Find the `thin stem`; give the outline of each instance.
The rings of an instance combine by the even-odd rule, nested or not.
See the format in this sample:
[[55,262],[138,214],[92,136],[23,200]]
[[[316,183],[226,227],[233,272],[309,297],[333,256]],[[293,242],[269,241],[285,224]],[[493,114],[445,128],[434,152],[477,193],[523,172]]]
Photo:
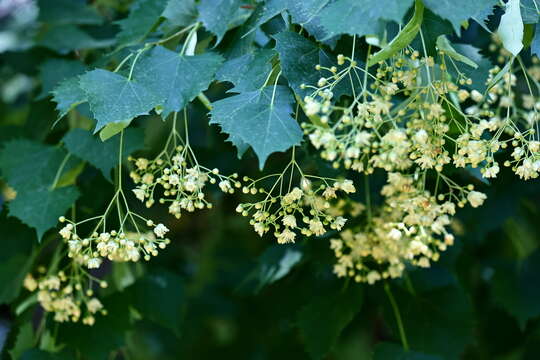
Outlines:
[[365,174],[364,179],[364,184],[366,203],[367,213],[368,219],[368,223],[370,223],[372,218],[371,200],[370,191],[369,176]]
[[69,152],[64,158],[57,171],[55,175],[55,177],[51,186],[51,189],[54,189],[57,185],[62,173],[65,166],[71,155]]
[[388,297],[394,313],[397,323],[402,345],[405,351],[409,351],[409,346],[403,324],[400,312],[394,297],[391,291],[390,287],[388,283],[385,283],[384,286],[385,291]]

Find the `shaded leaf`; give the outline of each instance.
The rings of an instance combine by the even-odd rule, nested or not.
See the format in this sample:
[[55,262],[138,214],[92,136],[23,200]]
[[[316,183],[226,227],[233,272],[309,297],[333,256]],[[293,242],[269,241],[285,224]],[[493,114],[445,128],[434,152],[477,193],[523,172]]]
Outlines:
[[294,267],[302,260],[303,254],[301,250],[298,246],[290,246],[272,245],[258,258],[258,262],[256,266],[248,276],[245,281],[254,287],[256,293],[265,287],[287,276]]
[[51,91],[60,83],[66,80],[81,74],[85,72],[86,66],[82,63],[78,61],[52,58],[46,61],[40,65],[40,76],[42,88],[39,98],[43,98],[49,96]]
[[238,95],[220,100],[212,104],[213,108],[211,112],[211,123],[220,125],[224,132],[234,136],[228,140],[239,138],[251,146],[258,156],[261,170],[269,155],[275,152],[285,151],[291,147],[301,142],[303,134],[296,120],[292,116],[294,99],[287,87],[279,86],[268,86],[261,90],[242,93]]
[[357,286],[350,286],[347,291],[337,290],[309,299],[307,303],[298,313],[298,324],[308,352],[312,359],[323,359],[326,355],[335,345],[341,333],[354,317],[360,310],[363,302],[363,295],[362,288]]
[[196,5],[194,0],[169,0],[162,15],[164,17],[170,21],[173,24],[177,26],[187,26],[195,22],[197,17],[197,12]]
[[[111,170],[118,165],[118,153],[120,140],[119,136],[108,141],[104,142],[90,132],[82,129],[72,129],[64,136],[63,141],[68,151],[83,160],[87,161],[100,170],[106,179],[112,182],[111,174]],[[123,152],[124,159],[133,152],[140,149],[144,146],[144,134],[141,129],[133,128],[124,129],[123,142],[124,145]]]
[[246,54],[240,57],[226,61],[216,74],[216,78],[221,81],[227,81],[234,84],[234,90],[238,92],[252,91],[262,88],[267,80],[272,69],[271,60],[277,53],[273,50],[260,50]]
[[199,15],[199,19],[203,24],[205,28],[217,36],[216,44],[220,43],[229,26],[235,19],[241,10],[242,0],[206,0],[200,2],[198,6]]
[[[78,190],[73,186],[58,188],[52,188],[57,173],[66,157],[66,153],[62,149],[44,145],[26,140],[15,140],[5,144],[0,156],[0,165],[4,178],[17,192],[17,197],[9,204],[10,214],[37,230],[38,239],[41,239],[44,232],[57,224],[58,217],[64,214],[77,198],[79,194]],[[70,169],[66,166],[63,171]]]
[[[380,22],[384,20],[392,20],[401,23],[406,12],[413,5],[413,0],[402,0],[398,1],[390,0],[367,0],[360,2],[353,0],[337,0],[329,5],[321,11],[320,16],[321,23],[331,37],[340,34],[346,34],[362,36],[371,34],[375,34],[379,32]],[[369,21],[359,21],[359,19],[369,19]]]
[[[291,87],[301,98],[312,93],[313,89],[302,89],[301,84],[311,85],[315,85],[323,74],[315,70],[315,66],[319,64],[326,67],[337,65],[334,57],[330,55],[320,48],[318,44],[307,39],[297,33],[286,31],[274,35],[276,42],[276,49],[279,54],[281,69]],[[333,90],[335,97],[337,98],[350,90],[350,81],[342,81]]]
[[518,320],[521,328],[524,329],[528,320],[540,316],[540,303],[538,300],[540,297],[540,284],[537,279],[540,272],[540,251],[537,250],[522,262],[502,264],[496,267],[494,276],[492,282],[493,293],[495,301],[501,305],[507,311]]
[[160,18],[164,11],[167,4],[167,0],[137,0],[130,8],[129,16],[117,22],[121,29],[121,30],[117,35],[117,41],[120,46],[126,46],[133,45],[143,40],[153,29],[155,25],[159,22]]
[[373,360],[442,360],[442,358],[438,356],[425,354],[414,351],[406,351],[399,345],[393,343],[383,342],[376,345],[375,350],[373,356]]
[[45,33],[41,34],[37,41],[37,44],[55,51],[61,54],[66,54],[74,50],[89,49],[96,49],[110,46],[114,44],[114,39],[96,39],[76,26],[68,24],[50,27]]
[[80,104],[87,102],[87,97],[85,92],[81,88],[79,82],[79,77],[75,76],[61,82],[56,86],[52,92],[53,96],[52,100],[57,103],[56,108],[59,114],[57,118],[58,120],[64,117],[70,111]]
[[192,56],[182,56],[163,47],[157,46],[148,54],[141,59],[135,69],[134,76],[138,81],[148,89],[159,96],[161,100],[159,103],[163,106],[163,118],[167,117],[171,112],[176,112],[181,110],[201,92],[207,89],[223,60],[221,56],[212,53],[208,53]]
[[88,6],[86,0],[38,0],[39,12],[39,21],[49,24],[67,24],[90,25],[98,25],[102,23],[103,19],[93,7]]
[[86,73],[80,77],[79,85],[86,94],[91,110],[97,122],[95,129],[95,133],[109,123],[117,123],[130,120],[140,115],[148,114],[152,109],[161,103],[162,98],[148,89],[139,82],[134,79],[129,79],[115,73],[101,69],[97,69]]
[[151,273],[144,276],[135,283],[129,290],[135,308],[146,318],[174,331],[178,336],[183,319],[185,302],[185,293],[183,280],[177,275],[168,271],[162,270],[160,271]]
[[452,24],[456,33],[459,35],[462,22],[467,20],[474,15],[483,11],[490,6],[494,6],[497,2],[497,0],[477,0],[473,1],[467,0],[423,0],[426,7],[442,18],[449,20]]

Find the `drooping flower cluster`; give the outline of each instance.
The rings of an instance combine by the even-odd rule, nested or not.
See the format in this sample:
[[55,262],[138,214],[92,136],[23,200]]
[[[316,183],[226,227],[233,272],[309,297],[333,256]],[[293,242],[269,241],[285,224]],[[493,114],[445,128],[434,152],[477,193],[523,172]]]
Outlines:
[[81,319],[83,324],[88,325],[94,325],[96,314],[106,315],[107,313],[99,299],[95,296],[93,288],[94,284],[102,288],[107,287],[107,282],[99,280],[86,272],[78,264],[72,264],[67,271],[60,271],[53,275],[45,274],[36,279],[29,273],[24,280],[24,285],[26,289],[32,292],[37,291],[37,300],[45,311],[53,313],[54,315],[53,319],[58,322],[77,322]]
[[163,196],[159,199],[159,203],[168,203],[169,213],[180,219],[183,210],[192,212],[198,209],[211,208],[212,204],[206,199],[204,189],[207,184],[218,184],[220,190],[226,193],[234,193],[235,189],[241,187],[237,174],[226,176],[221,175],[218,169],[209,169],[199,164],[186,136],[185,142],[176,129],[176,113],[171,131],[164,148],[153,160],[142,158],[130,158],[134,165],[134,170],[129,174],[137,186],[133,191],[138,199],[146,202],[146,207],[151,207],[154,203],[154,198],[157,186],[161,188]]
[[[268,232],[272,232],[279,244],[294,243],[298,233],[308,237],[313,235],[318,236],[324,235],[330,229],[341,231],[347,220],[343,217],[333,214],[330,210],[330,201],[337,198],[337,192],[352,193],[356,191],[352,180],[339,180],[308,175],[304,174],[294,159],[294,154],[293,159],[282,173],[272,175],[256,180],[244,178],[247,183],[242,189],[244,193],[253,195],[260,194],[264,195],[264,199],[250,203],[239,204],[236,210],[244,216],[251,216],[250,224],[254,227],[255,231],[261,236]],[[275,179],[269,190],[262,185],[263,181]]]
[[[516,76],[509,70],[495,67],[487,80],[489,90],[486,95],[468,88],[473,80],[466,78],[456,66],[453,83],[452,73],[447,70],[447,58],[442,51],[438,68],[431,57],[419,59],[417,52],[406,52],[378,66],[375,76],[359,66],[350,58],[340,57],[350,62],[350,66],[342,71],[348,72],[348,76],[336,74],[330,69],[319,67],[322,71],[329,71],[331,76],[322,78],[316,86],[303,86],[314,89],[313,94],[304,98],[304,111],[313,121],[302,125],[313,146],[321,150],[321,157],[332,162],[335,167],[343,166],[368,174],[379,168],[389,171],[402,171],[417,167],[427,170],[433,169],[440,172],[448,165],[459,167],[480,167],[482,175],[487,178],[497,177],[501,166],[495,157],[502,149],[511,148],[512,159],[503,163],[524,179],[536,178],[540,171],[540,140],[538,136],[538,103],[532,95],[524,95],[519,103],[513,90],[516,85]],[[336,105],[333,92],[345,80],[362,90],[352,90],[353,99],[348,106]],[[364,82],[358,80],[364,73]]]
[[[482,205],[487,195],[474,189],[473,184],[461,185],[449,176],[457,168],[479,168],[483,178],[496,178],[503,164],[523,179],[537,178],[540,173],[540,141],[538,137],[538,114],[540,102],[531,94],[518,99],[514,91],[518,81],[511,64],[503,69],[494,66],[486,82],[484,94],[474,89],[472,80],[466,76],[444,50],[439,51],[438,66],[432,57],[421,57],[417,51],[405,50],[378,65],[374,71],[359,67],[354,59],[339,55],[337,61],[340,66],[348,61],[349,66],[340,71],[318,65],[315,69],[326,73],[315,86],[303,85],[303,89],[312,88],[313,94],[304,98],[303,108],[310,121],[303,124],[304,131],[323,159],[331,161],[335,168],[342,166],[369,175],[379,168],[388,172],[388,183],[382,188],[383,204],[367,220],[365,226],[342,232],[341,238],[332,240],[332,247],[338,259],[335,269],[337,276],[352,276],[358,281],[373,283],[381,279],[401,276],[406,264],[425,267],[439,258],[439,253],[454,242],[448,227],[457,207]],[[343,95],[343,82],[349,87],[348,100],[343,102],[333,94]],[[527,85],[534,76],[522,70],[522,75]],[[509,160],[500,160],[509,155]]]
[[456,202],[460,206],[467,202],[474,207],[480,206],[485,199],[485,195],[470,188],[460,188],[457,195],[454,189],[449,189],[448,193],[435,196],[425,189],[423,181],[415,181],[413,176],[406,176],[399,173],[389,173],[388,182],[381,191],[385,198],[384,204],[379,208],[375,216],[367,219],[367,223],[354,232],[349,229],[343,231],[338,239],[332,239],[330,245],[338,260],[333,270],[339,277],[348,276],[359,282],[367,282],[372,284],[381,279],[401,277],[407,263],[421,267],[429,267],[431,262],[438,260],[441,252],[454,243],[454,237],[448,228],[456,209]]

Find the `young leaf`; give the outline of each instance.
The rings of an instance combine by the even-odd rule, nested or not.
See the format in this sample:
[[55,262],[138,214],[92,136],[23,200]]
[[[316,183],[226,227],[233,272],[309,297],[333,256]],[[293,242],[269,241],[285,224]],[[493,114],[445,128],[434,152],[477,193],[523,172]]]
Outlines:
[[460,31],[461,23],[490,6],[494,6],[497,2],[497,0],[473,0],[475,1],[467,0],[423,0],[426,7],[444,19],[449,20],[452,24],[456,33],[459,35]]
[[145,38],[153,29],[158,23],[162,14],[164,11],[167,4],[167,0],[138,0],[131,6],[129,15],[124,19],[117,22],[121,29],[121,30],[117,35],[117,41],[120,46],[127,46],[136,44]]
[[398,1],[392,0],[366,0],[361,2],[354,0],[337,0],[329,5],[321,11],[320,16],[321,23],[330,36],[342,34],[346,34],[362,36],[377,33],[380,25],[379,22],[383,20],[392,20],[401,23],[405,14],[412,4],[414,0],[402,0]]
[[223,60],[221,56],[212,53],[208,53],[192,56],[182,56],[163,47],[157,46],[148,54],[142,57],[135,68],[134,77],[143,85],[151,91],[159,96],[162,102],[158,103],[163,105],[163,118],[167,117],[171,112],[176,112],[181,110],[201,92],[207,89]]
[[[87,161],[100,170],[106,179],[112,182],[111,171],[113,167],[117,166],[118,162],[118,154],[120,138],[118,136],[108,141],[103,142],[88,131],[81,129],[72,129],[64,136],[63,141],[68,151],[83,160]],[[144,135],[141,129],[129,128],[124,130],[123,143],[124,144],[123,153],[124,159],[136,150],[141,149],[144,144]]]
[[318,360],[326,358],[326,354],[334,347],[341,333],[359,311],[360,311],[363,301],[362,287],[354,286],[350,286],[347,292],[336,289],[333,293],[318,296],[308,300],[307,304],[302,308],[298,314],[298,325],[308,351],[312,359]]
[[217,36],[216,45],[220,43],[229,26],[235,19],[241,10],[242,0],[206,0],[200,2],[198,6],[199,15],[199,19],[203,24],[207,30],[211,32]]
[[300,144],[303,134],[296,120],[292,117],[294,98],[286,87],[279,85],[277,86],[268,86],[263,89],[244,93],[215,102],[211,111],[211,123],[220,125],[223,131],[234,136],[228,140],[239,138],[252,147],[258,156],[261,170],[269,155],[275,152],[285,151],[291,147]]
[[505,12],[501,17],[500,23],[497,31],[502,41],[504,48],[516,57],[523,48],[523,41],[524,27],[520,10],[520,0],[509,0],[506,4]]
[[254,91],[263,87],[270,74],[272,68],[270,60],[276,55],[275,50],[260,50],[246,54],[240,57],[225,62],[216,74],[216,78],[221,81],[227,81],[234,84],[234,90],[238,92]]
[[133,79],[129,79],[115,73],[101,69],[97,69],[86,73],[80,77],[79,85],[86,94],[92,113],[97,121],[95,133],[109,123],[117,123],[130,120],[140,115],[148,114],[152,109],[161,103],[163,98],[148,89],[140,82]]

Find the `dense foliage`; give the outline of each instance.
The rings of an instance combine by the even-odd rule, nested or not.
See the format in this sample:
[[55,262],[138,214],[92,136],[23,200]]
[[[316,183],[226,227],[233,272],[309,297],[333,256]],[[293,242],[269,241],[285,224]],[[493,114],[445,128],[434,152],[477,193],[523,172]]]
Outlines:
[[2,248],[0,259],[0,353],[6,359],[276,359],[537,359],[540,355],[540,236],[538,232],[540,155],[540,3],[536,0],[50,0],[0,0],[0,223]]

